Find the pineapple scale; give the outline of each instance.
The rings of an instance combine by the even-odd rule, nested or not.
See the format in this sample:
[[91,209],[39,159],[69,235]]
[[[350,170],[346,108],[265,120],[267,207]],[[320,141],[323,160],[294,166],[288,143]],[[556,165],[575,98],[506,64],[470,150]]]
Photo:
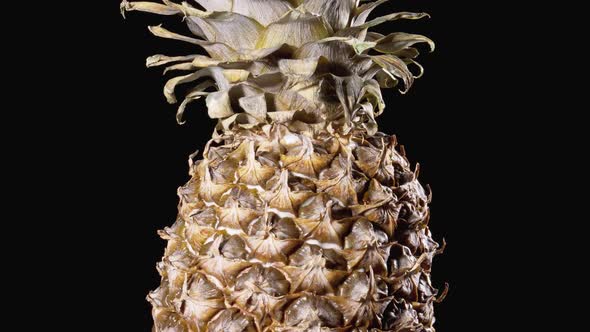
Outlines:
[[[162,276],[161,286],[147,297],[152,304],[156,331],[434,331],[432,309],[437,293],[430,282],[430,266],[440,246],[431,238],[428,228],[428,197],[407,160],[397,149],[395,137],[380,133],[370,136],[361,131],[345,136],[334,136],[326,131],[313,134],[295,131],[280,123],[258,130],[243,130],[209,142],[201,160],[191,163],[192,178],[179,191],[179,215],[175,224],[160,233],[169,243],[159,269]],[[301,149],[303,140],[310,140],[309,150]]]

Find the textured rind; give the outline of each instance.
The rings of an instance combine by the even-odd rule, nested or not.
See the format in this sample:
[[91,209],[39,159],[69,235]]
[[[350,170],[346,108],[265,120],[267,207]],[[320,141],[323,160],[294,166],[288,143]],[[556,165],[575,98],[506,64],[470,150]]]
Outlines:
[[378,133],[372,137],[361,131],[344,136],[334,136],[326,132],[310,133],[293,130],[284,125],[274,124],[251,130],[239,130],[209,142],[200,160],[190,164],[191,181],[179,189],[179,214],[175,224],[160,233],[169,242],[164,257],[158,267],[162,277],[161,286],[147,297],[152,304],[156,331],[434,331],[432,305],[437,293],[430,283],[430,266],[439,246],[431,237],[427,226],[429,197],[418,181],[406,158],[397,150],[395,137]]

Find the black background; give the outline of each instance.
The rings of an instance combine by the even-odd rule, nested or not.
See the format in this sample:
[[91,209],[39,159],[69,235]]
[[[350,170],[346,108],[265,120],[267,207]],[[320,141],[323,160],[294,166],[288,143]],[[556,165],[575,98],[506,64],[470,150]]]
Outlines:
[[[81,294],[71,297],[83,308],[85,300],[98,307],[86,316],[94,326],[105,326],[105,330],[148,331],[152,323],[150,307],[144,297],[160,284],[155,265],[163,254],[165,243],[155,232],[174,222],[177,203],[176,188],[188,180],[188,154],[204,147],[216,123],[208,118],[204,103],[194,103],[185,114],[186,124],[180,127],[175,120],[176,105],[168,105],[161,91],[165,80],[160,69],[145,69],[145,57],[153,54],[182,55],[192,53],[192,47],[176,41],[160,40],[149,33],[146,26],[162,23],[162,17],[138,12],[128,13],[125,21],[119,14],[118,1],[105,2],[90,12],[74,15],[88,35],[86,40],[71,39],[72,43],[80,42],[78,53],[69,55],[69,70],[65,76],[72,81],[68,88],[74,92],[66,107],[68,132],[60,141],[72,162],[63,166],[62,172],[72,180],[69,197],[63,202],[80,231],[75,243],[87,258],[78,268],[85,273],[69,278],[71,291],[93,295],[80,302]],[[421,181],[433,188],[431,228],[436,240],[446,239],[448,246],[444,254],[436,258],[433,273],[433,283],[440,288],[448,281],[450,289],[447,299],[436,307],[437,330],[444,332],[462,330],[496,330],[501,313],[492,309],[494,301],[505,295],[502,288],[508,277],[496,269],[502,256],[496,240],[508,241],[511,235],[507,233],[500,234],[496,223],[500,211],[491,207],[495,200],[489,194],[501,177],[492,167],[503,149],[497,138],[511,131],[510,123],[498,126],[497,96],[490,92],[490,78],[495,76],[495,69],[478,31],[486,4],[468,5],[436,0],[396,0],[382,5],[372,16],[398,11],[427,11],[433,18],[416,21],[390,22],[375,29],[380,32],[403,31],[427,35],[437,43],[435,53],[423,52],[419,61],[427,71],[405,96],[394,90],[383,91],[387,107],[379,122],[381,131],[396,135],[405,147],[410,160],[421,164]],[[186,32],[178,17],[164,18],[164,27],[177,31]]]

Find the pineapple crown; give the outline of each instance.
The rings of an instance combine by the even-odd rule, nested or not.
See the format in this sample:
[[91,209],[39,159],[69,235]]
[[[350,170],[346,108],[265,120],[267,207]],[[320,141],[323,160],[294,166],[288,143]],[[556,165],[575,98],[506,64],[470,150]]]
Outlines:
[[[149,26],[150,32],[159,37],[183,41],[202,47],[209,56],[194,54],[182,56],[153,55],[146,60],[147,67],[166,66],[165,71],[186,72],[171,79],[165,84],[164,93],[169,103],[176,103],[175,87],[190,83],[194,85],[186,94],[177,111],[177,121],[182,124],[183,113],[190,102],[205,98],[210,118],[220,120],[215,131],[227,131],[237,128],[249,128],[270,123],[286,123],[293,127],[313,130],[323,128],[345,134],[358,128],[372,134],[378,131],[375,117],[381,114],[385,107],[380,88],[392,88],[403,82],[402,94],[410,88],[414,80],[422,75],[423,69],[415,60],[419,53],[414,44],[427,43],[432,51],[435,47],[433,41],[421,35],[398,32],[385,35],[367,30],[388,21],[429,17],[427,13],[398,12],[369,20],[369,15],[375,8],[388,0],[367,1],[357,0],[195,0],[202,10],[186,2],[178,3],[166,0],[161,3],[123,0],[121,10],[124,17],[126,11],[140,11],[163,15],[180,15],[195,38],[172,32],[160,26]],[[412,65],[418,69],[417,75],[408,68]]]

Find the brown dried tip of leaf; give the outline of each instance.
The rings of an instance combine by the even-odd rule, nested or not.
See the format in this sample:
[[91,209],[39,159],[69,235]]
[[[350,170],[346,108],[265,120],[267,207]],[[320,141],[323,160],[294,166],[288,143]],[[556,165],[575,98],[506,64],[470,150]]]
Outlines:
[[442,292],[438,297],[436,297],[435,301],[436,303],[440,303],[443,302],[447,295],[449,290],[449,285],[446,281],[445,283],[445,287]]
[[447,244],[446,240],[445,239],[444,237],[442,240],[442,246],[434,252],[436,253],[434,254],[442,254],[446,248]]

